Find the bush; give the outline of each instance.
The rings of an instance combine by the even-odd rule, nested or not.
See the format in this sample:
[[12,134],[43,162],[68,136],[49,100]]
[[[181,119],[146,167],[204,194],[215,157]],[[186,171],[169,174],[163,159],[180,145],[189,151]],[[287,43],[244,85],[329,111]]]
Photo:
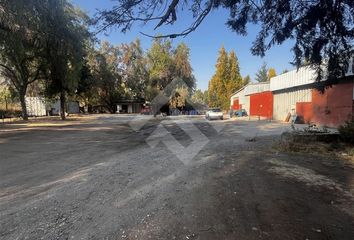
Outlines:
[[338,130],[339,130],[340,136],[342,141],[349,143],[354,143],[354,121],[349,121],[344,124],[345,125],[340,126]]
[[0,119],[4,118],[2,117],[7,118],[13,118],[20,117],[22,114],[22,112],[18,110],[4,110],[0,109]]

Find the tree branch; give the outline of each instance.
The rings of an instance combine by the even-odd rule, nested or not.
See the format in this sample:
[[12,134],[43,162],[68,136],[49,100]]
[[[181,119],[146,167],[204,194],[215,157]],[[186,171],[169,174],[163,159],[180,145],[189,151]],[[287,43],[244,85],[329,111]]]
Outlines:
[[19,85],[17,77],[14,71],[9,67],[1,63],[0,62],[0,67],[4,68],[6,72],[5,74],[10,80],[17,90],[18,89],[20,88],[20,83]]
[[179,33],[173,34],[160,35],[154,36],[141,32],[140,33],[145,36],[153,38],[174,38],[184,36],[182,37],[186,36],[192,32],[196,30],[203,21],[208,14],[209,14],[212,9],[213,3],[215,1],[210,1],[209,4],[206,9],[205,8],[202,12],[193,23],[190,27]]
[[154,30],[155,30],[168,20],[171,15],[172,18],[171,23],[172,21],[172,23],[177,20],[176,13],[176,8],[179,2],[179,0],[173,0],[171,4],[169,6],[167,11],[161,18],[160,22],[155,26]]

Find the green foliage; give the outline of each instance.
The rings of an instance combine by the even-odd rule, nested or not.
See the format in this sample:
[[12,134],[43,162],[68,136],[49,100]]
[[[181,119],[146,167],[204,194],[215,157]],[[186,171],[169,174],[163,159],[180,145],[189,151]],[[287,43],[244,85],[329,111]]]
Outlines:
[[11,100],[11,94],[8,88],[1,85],[0,86],[0,103],[4,103],[10,100]]
[[81,10],[76,8],[67,0],[53,0],[46,2],[47,9],[45,18],[46,22],[43,30],[46,34],[43,36],[46,46],[45,56],[47,63],[48,74],[47,95],[50,97],[60,96],[61,112],[61,119],[65,119],[65,104],[67,95],[73,95],[77,90],[80,77],[81,71],[86,53],[85,51],[90,39],[90,35],[87,22],[88,18]]
[[256,74],[255,80],[258,82],[267,82],[269,80],[268,75],[268,69],[266,63],[263,63],[263,64],[259,70]]
[[28,86],[32,83],[43,77],[44,66],[43,55],[44,48],[40,42],[40,32],[43,25],[42,19],[39,18],[42,17],[44,9],[40,1],[33,0],[27,1],[24,0],[12,1],[5,0],[0,2],[0,73],[18,94],[21,102],[22,111],[22,115],[25,120],[28,120],[25,98]]
[[90,35],[87,26],[87,16],[82,12],[66,0],[59,0],[55,1],[48,1],[47,22],[45,32],[46,32],[46,36],[45,40],[48,47],[46,53],[46,58],[48,63],[49,75],[48,95],[55,95],[64,92],[70,94],[74,93],[78,86],[78,80],[80,77],[81,69],[84,63],[83,61],[86,54],[85,51]]
[[151,47],[147,53],[147,64],[149,76],[147,85],[145,93],[146,99],[150,101],[155,97],[169,85],[174,79],[179,83],[173,87],[178,88],[186,86],[188,87],[189,94],[194,90],[195,86],[195,79],[192,68],[190,62],[190,50],[186,45],[182,43],[178,45],[175,49],[172,47],[171,42],[167,40],[155,39]]
[[226,97],[225,101],[227,101],[227,109],[229,108],[228,103],[229,105],[229,99],[232,94],[243,86],[243,81],[240,71],[238,60],[236,55],[234,51],[232,50],[229,55],[229,71],[230,76],[228,77],[231,78],[227,81],[226,82]]
[[249,75],[247,75],[243,80],[243,86],[245,86],[251,82],[251,79]]
[[121,68],[123,82],[125,89],[125,97],[140,97],[145,98],[145,93],[146,85],[149,79],[149,74],[148,70],[146,66],[147,60],[141,47],[139,38],[129,44],[123,44],[121,47],[122,57],[121,55],[122,70]]
[[234,51],[232,51],[228,55],[224,47],[222,47],[219,52],[216,67],[216,72],[212,78],[209,83],[208,92],[208,100],[209,107],[219,107],[224,110],[228,110],[230,106],[230,103],[229,99],[232,93],[241,88],[243,84],[243,81],[241,76],[239,67],[238,60]]
[[116,105],[119,100],[124,96],[124,90],[122,82],[122,77],[120,73],[120,60],[119,62],[120,53],[119,48],[111,45],[107,42],[103,42],[98,50],[91,50],[87,58],[87,64],[91,70],[90,74],[94,80],[94,84],[90,86],[93,91],[91,96],[90,94],[90,103],[100,105],[105,107],[109,112],[114,113],[116,112]]
[[[319,81],[324,75],[322,63],[328,61],[327,70],[329,79],[328,84],[332,83],[339,77],[344,76],[354,49],[354,33],[353,29],[354,19],[354,6],[352,0],[315,0],[309,1],[269,0],[265,1],[243,0],[232,0],[216,1],[212,0],[172,1],[166,6],[166,2],[158,0],[144,1],[134,1],[118,0],[113,9],[100,12],[96,21],[99,25],[99,29],[103,31],[112,26],[118,27],[124,32],[130,29],[136,21],[145,24],[158,20],[155,29],[165,25],[170,25],[179,20],[175,12],[189,11],[192,17],[190,27],[179,32],[161,36],[173,38],[180,36],[185,36],[194,31],[212,11],[216,11],[221,8],[229,10],[229,15],[226,23],[230,29],[241,35],[247,35],[247,27],[249,23],[257,24],[260,29],[251,49],[252,54],[262,56],[273,46],[281,44],[290,39],[294,40],[294,62],[299,68],[306,58],[317,71]],[[155,9],[165,9],[163,13]]]
[[174,51],[173,56],[174,72],[174,76],[179,79],[183,81],[188,87],[189,88],[189,92],[193,90],[194,90],[195,86],[196,86],[194,74],[193,76],[193,70],[190,63],[190,50],[184,43],[180,43]]
[[46,92],[50,96],[55,96],[60,93],[62,97],[66,93],[73,94],[77,88],[84,56],[85,46],[89,37],[86,21],[88,20],[86,15],[66,0],[50,0],[46,1],[34,0],[26,0],[9,1],[5,0],[0,2],[0,47],[2,50],[0,54],[0,70],[2,75],[4,75],[18,93],[21,102],[23,119],[28,119],[27,115],[25,97],[29,85],[39,80],[45,80]]
[[343,141],[354,144],[354,121],[349,121],[344,124],[345,125],[340,126],[338,130],[339,130],[340,136]]
[[205,92],[201,91],[203,90],[197,89],[193,94],[191,97],[192,102],[199,105],[203,105],[206,106],[208,102],[208,91],[203,91]]
[[158,90],[162,90],[172,81],[173,77],[173,66],[172,49],[171,42],[167,40],[156,39],[153,43],[147,54],[148,65],[149,71],[149,85],[150,85]]

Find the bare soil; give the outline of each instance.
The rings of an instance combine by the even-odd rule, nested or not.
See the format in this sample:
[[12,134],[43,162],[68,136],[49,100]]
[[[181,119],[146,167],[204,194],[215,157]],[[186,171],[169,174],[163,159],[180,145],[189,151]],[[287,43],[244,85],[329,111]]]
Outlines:
[[[303,239],[354,239],[354,164],[349,160],[335,155],[285,152],[273,148],[281,133],[289,129],[287,125],[260,121],[236,121],[232,120],[207,122],[200,118],[163,118],[148,121],[139,131],[135,131],[129,123],[134,116],[121,116],[99,115],[86,117],[63,124],[58,121],[38,121],[34,124],[13,124],[0,126],[0,239],[214,239]],[[161,123],[179,143],[187,148],[193,141],[191,133],[183,130],[190,121],[206,136],[208,142],[188,164],[183,163],[162,141],[153,147],[146,141]]]

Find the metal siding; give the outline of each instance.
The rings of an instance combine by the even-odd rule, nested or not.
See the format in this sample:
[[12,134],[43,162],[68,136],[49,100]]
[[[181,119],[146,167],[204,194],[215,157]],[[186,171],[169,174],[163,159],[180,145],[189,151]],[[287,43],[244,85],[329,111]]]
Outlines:
[[250,95],[250,110],[249,115],[252,116],[257,116],[264,117],[268,119],[271,119],[273,114],[273,96],[272,92],[268,91],[269,92],[263,92]]
[[299,102],[310,102],[312,101],[312,97],[311,90],[310,88],[306,89],[288,91],[283,93],[273,93],[274,98],[273,107],[273,119],[278,120],[285,120],[286,117],[289,112],[290,112],[290,114],[292,109],[296,109],[296,103]]
[[263,92],[271,90],[270,89],[270,83],[268,82],[264,83],[259,83],[249,84],[245,87],[244,91],[244,95],[249,95]]
[[29,116],[45,116],[46,114],[46,107],[44,98],[38,97],[25,97],[27,112]]
[[271,78],[270,83],[270,90],[273,91],[295,87],[310,84],[315,82],[316,78],[316,72],[312,69],[308,67],[303,67],[298,70],[294,70],[280,75],[275,77]]

